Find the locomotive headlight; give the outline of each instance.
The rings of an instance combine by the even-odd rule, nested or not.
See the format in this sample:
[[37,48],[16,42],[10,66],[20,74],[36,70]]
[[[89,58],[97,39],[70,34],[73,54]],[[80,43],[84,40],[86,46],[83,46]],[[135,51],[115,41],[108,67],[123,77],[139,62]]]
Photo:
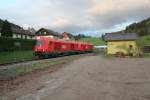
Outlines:
[[37,39],[38,40],[42,37],[39,36],[35,38]]

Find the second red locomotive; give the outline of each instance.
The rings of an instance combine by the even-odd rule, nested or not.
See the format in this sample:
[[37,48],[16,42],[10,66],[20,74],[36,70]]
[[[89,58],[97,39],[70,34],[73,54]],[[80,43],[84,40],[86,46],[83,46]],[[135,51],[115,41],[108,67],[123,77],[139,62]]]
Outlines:
[[41,57],[49,57],[59,55],[63,55],[72,54],[79,53],[92,52],[94,48],[94,46],[92,44],[80,42],[72,41],[68,41],[56,39],[50,38],[51,37],[39,36],[41,37],[37,37],[37,43],[34,50],[35,51],[35,55]]

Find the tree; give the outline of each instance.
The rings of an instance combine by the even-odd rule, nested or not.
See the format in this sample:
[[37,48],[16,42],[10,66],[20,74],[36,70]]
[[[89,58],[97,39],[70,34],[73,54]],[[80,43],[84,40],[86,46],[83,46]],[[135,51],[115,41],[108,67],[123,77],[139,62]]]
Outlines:
[[105,35],[103,33],[101,37],[104,42],[105,40]]
[[6,20],[3,22],[1,33],[2,36],[7,37],[12,37],[13,34],[10,23]]

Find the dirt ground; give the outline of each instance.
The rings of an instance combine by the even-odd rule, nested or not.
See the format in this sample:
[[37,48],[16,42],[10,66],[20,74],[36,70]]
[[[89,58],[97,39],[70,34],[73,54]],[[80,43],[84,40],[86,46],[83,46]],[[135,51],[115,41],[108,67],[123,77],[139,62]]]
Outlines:
[[108,58],[98,55],[94,55],[96,56],[86,56],[79,59],[70,63],[58,66],[54,66],[54,70],[49,69],[47,70],[34,73],[24,76],[21,77],[13,81],[7,82],[9,83],[4,85],[6,86],[1,86],[0,93],[0,100],[150,100],[150,58]]

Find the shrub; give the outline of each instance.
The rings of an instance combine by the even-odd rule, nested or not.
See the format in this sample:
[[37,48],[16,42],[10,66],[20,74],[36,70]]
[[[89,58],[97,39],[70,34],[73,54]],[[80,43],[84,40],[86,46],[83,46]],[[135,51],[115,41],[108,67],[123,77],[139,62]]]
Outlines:
[[6,20],[3,22],[1,33],[2,33],[2,36],[8,37],[12,37],[13,34],[10,23]]
[[16,39],[5,37],[0,37],[0,51],[16,51],[29,50],[33,50],[34,46],[36,42],[35,40],[31,40],[21,39]]

